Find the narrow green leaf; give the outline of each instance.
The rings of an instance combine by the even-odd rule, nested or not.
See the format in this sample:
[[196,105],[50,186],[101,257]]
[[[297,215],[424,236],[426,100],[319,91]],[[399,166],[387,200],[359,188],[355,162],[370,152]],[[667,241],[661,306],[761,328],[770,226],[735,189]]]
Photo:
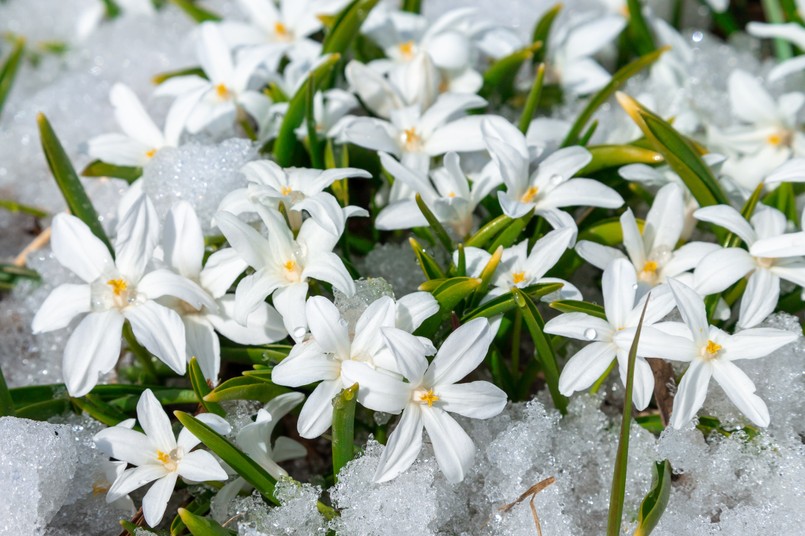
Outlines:
[[169,0],[178,7],[197,23],[201,23],[209,21],[220,21],[221,17],[214,13],[197,5],[193,0]]
[[196,515],[184,508],[178,508],[178,514],[188,531],[194,536],[231,536],[236,534],[235,532],[225,528],[212,519]]
[[60,142],[46,117],[40,113],[37,118],[42,146],[50,169],[59,187],[71,213],[83,221],[98,238],[106,245],[113,257],[114,251],[108,238],[100,222],[96,211],[86,193],[71,163]]
[[[746,220],[750,219],[763,192],[765,185],[761,182],[755,189],[750,197],[746,201],[742,207],[741,214]],[[722,246],[726,248],[738,246],[741,242],[741,238],[731,232],[727,234]]]
[[6,210],[13,213],[21,213],[30,215],[36,218],[44,218],[48,216],[47,212],[39,208],[19,203],[15,201],[6,199],[0,199],[0,209]]
[[559,301],[554,301],[549,304],[550,307],[564,313],[579,312],[587,314],[602,319],[606,319],[604,308],[600,305],[582,301],[574,300],[557,300]]
[[69,401],[65,399],[54,399],[21,406],[16,408],[16,417],[21,418],[25,418],[35,420],[45,421],[51,418],[69,411],[72,407]]
[[337,482],[339,472],[354,456],[354,423],[359,385],[356,383],[350,387],[343,389],[339,395],[335,398],[333,406],[332,447],[333,476]]
[[463,299],[467,297],[477,288],[480,283],[480,279],[468,277],[456,277],[447,279],[431,292],[439,304],[440,308],[438,313],[425,320],[416,331],[416,335],[431,337],[442,324],[443,320],[456,308]]
[[562,414],[566,413],[568,399],[561,394],[558,387],[559,371],[554,350],[550,340],[543,331],[544,322],[535,304],[529,296],[516,287],[512,287],[511,291],[519,308],[522,312],[523,317],[535,347],[535,358],[539,360],[545,375],[547,385],[555,406]]
[[[211,499],[214,494],[209,490],[203,490],[183,508],[192,514],[199,515],[203,515],[209,512]],[[175,515],[170,527],[170,536],[180,536],[186,533],[188,530],[180,515]]]
[[668,503],[670,497],[672,476],[671,466],[669,460],[665,460],[660,462],[655,462],[653,482],[652,487],[642,502],[638,514],[638,524],[633,536],[648,536],[656,527]]
[[[589,240],[611,246],[616,246],[621,244],[623,240],[622,227],[619,218],[609,218],[600,221],[590,226],[580,233],[579,240]],[[637,219],[638,228],[642,234],[645,223],[643,220]]]
[[504,229],[499,234],[487,249],[490,253],[495,251],[500,246],[509,247],[517,241],[521,236],[523,231],[533,217],[533,210],[526,215],[514,220]]
[[465,250],[463,244],[459,243],[457,246],[457,252],[458,262],[456,268],[456,276],[466,276],[466,255]]
[[269,401],[281,394],[289,392],[290,390],[267,381],[244,376],[241,376],[225,381],[204,397],[204,401],[218,403],[223,401],[236,400],[256,400],[264,403]]
[[595,118],[580,138],[578,142],[578,145],[586,147],[597,129],[599,125],[599,120]]
[[564,6],[560,3],[556,3],[551,9],[547,10],[537,22],[532,33],[532,42],[540,42],[544,44],[534,55],[533,59],[535,63],[543,61],[546,56],[550,33],[552,26],[556,18]]
[[[782,24],[787,22],[784,12],[778,0],[761,0],[766,21],[773,24]],[[773,42],[776,58],[781,61],[784,61],[792,58],[794,54],[791,43],[781,38],[774,38]]]
[[[471,310],[464,315],[461,320],[462,324],[472,319],[480,317],[490,318],[500,314],[504,314],[514,309],[518,306],[512,293],[508,293],[498,296]],[[533,300],[538,300],[543,296],[562,289],[563,283],[540,283],[523,288],[521,291],[526,294]]]
[[562,147],[566,147],[577,143],[580,135],[589,121],[601,105],[605,103],[618,89],[624,85],[627,80],[652,64],[665,52],[669,49],[664,47],[640,57],[618,70],[612,77],[608,84],[591,98],[572,126],[562,143]]
[[[287,110],[279,128],[273,151],[275,161],[281,166],[286,167],[292,165],[295,153],[299,150],[300,146],[296,136],[296,130],[304,121],[307,104],[307,95],[308,87],[307,83],[303,83],[289,102]],[[321,84],[333,69],[340,58],[340,54],[331,54],[308,74],[308,78],[313,80],[314,88],[319,89]]]
[[501,215],[487,223],[465,242],[465,247],[475,247],[482,248],[513,221],[515,221],[505,215]]
[[498,246],[494,251],[486,265],[482,270],[480,276],[481,282],[475,293],[475,303],[477,303],[486,295],[489,285],[496,270],[500,263],[504,249],[503,246]]
[[257,463],[241,451],[233,444],[204,423],[187,413],[175,410],[174,414],[185,427],[203,443],[248,482],[269,501],[274,504],[279,504],[274,495],[276,480]]
[[110,177],[122,179],[131,184],[141,176],[143,171],[141,167],[125,166],[119,166],[103,162],[99,160],[95,160],[86,166],[80,174],[85,177],[97,177],[99,178]]
[[629,21],[628,25],[629,33],[636,47],[638,54],[643,55],[650,53],[656,49],[652,33],[644,17],[640,0],[627,0],[627,4],[629,13]]
[[422,0],[403,0],[402,11],[418,14],[421,13],[421,8]]
[[[635,422],[643,428],[652,433],[658,436],[660,434],[666,429],[662,421],[662,417],[658,414],[651,414],[649,415],[642,415],[635,417]],[[617,361],[613,361],[613,369],[616,362]]]
[[[158,401],[164,406],[169,405],[174,405],[197,404],[197,399],[195,393],[190,389],[182,389],[158,387],[149,387],[153,392]],[[111,400],[109,403],[114,406],[125,412],[129,412],[134,411],[140,396],[138,395],[130,395]]]
[[519,122],[519,128],[522,133],[526,134],[533,118],[539,102],[543,87],[545,71],[545,64],[541,63],[537,68],[535,77],[530,90],[522,113]]
[[313,78],[308,78],[306,85],[307,86],[306,99],[305,120],[307,135],[307,145],[311,163],[311,167],[317,169],[324,169],[325,165],[324,154],[324,143],[319,137],[315,115],[315,110],[314,99],[316,92],[316,88]]
[[190,361],[187,369],[192,388],[196,395],[199,402],[207,412],[213,413],[222,417],[226,415],[224,409],[217,403],[205,400],[205,397],[212,392],[202,371],[195,355]]
[[1,115],[7,98],[17,74],[21,61],[25,47],[25,38],[18,36],[13,38],[14,45],[10,54],[4,63],[0,67],[0,115]]
[[631,145],[601,145],[587,148],[592,155],[592,161],[576,174],[580,176],[586,176],[601,170],[630,164],[639,163],[651,165],[660,164],[665,160],[662,155],[655,151]]
[[0,417],[5,416],[15,416],[15,409],[13,400],[2,371],[0,367]]
[[158,85],[172,78],[193,75],[203,78],[207,78],[206,74],[201,67],[189,67],[185,68],[163,72],[153,76],[151,80],[153,84]]
[[131,536],[136,536],[136,532],[139,527],[135,524],[126,519],[122,519],[118,522],[124,530]]
[[15,407],[61,398],[66,400],[68,396],[66,388],[63,384],[52,384],[48,385],[39,385],[19,387],[8,389]]
[[482,97],[487,98],[496,93],[504,103],[515,93],[515,89],[514,85],[517,74],[525,61],[529,60],[533,57],[535,52],[542,46],[542,42],[535,42],[504,57],[493,62],[483,75],[483,85],[479,92]]
[[445,273],[432,256],[421,246],[417,240],[412,237],[409,238],[409,242],[415,254],[419,265],[427,279],[434,279],[445,278]]
[[78,407],[94,419],[108,426],[114,426],[130,417],[117,408],[105,402],[98,397],[89,394],[84,397],[71,399],[72,403]]
[[614,467],[607,527],[607,536],[619,536],[621,532],[621,527],[625,493],[631,420],[635,364],[638,345],[645,314],[650,298],[649,294],[644,305],[629,353],[624,398],[624,406],[617,453]]
[[350,45],[355,37],[359,35],[361,26],[371,11],[377,4],[379,0],[354,0],[337,15],[332,27],[327,33],[322,44],[322,54],[344,53]]
[[286,357],[291,350],[291,346],[280,344],[275,344],[259,347],[231,346],[221,346],[221,353],[222,359],[245,363],[250,363],[263,365],[271,363],[278,363]]
[[415,197],[417,205],[420,211],[426,219],[431,229],[449,254],[453,253],[454,247],[452,241],[443,225],[438,220],[426,204],[419,193],[416,193]]

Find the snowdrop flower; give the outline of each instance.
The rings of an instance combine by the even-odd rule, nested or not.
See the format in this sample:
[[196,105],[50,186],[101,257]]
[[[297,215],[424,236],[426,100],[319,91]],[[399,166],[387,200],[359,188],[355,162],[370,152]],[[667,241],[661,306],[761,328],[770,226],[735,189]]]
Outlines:
[[[101,24],[107,16],[107,3],[101,0],[97,0],[92,6],[82,12],[77,19],[77,28],[76,30],[78,41],[82,41],[91,35]],[[131,17],[149,17],[155,15],[157,12],[152,0],[115,0],[115,5],[120,11],[118,16]]]
[[260,345],[278,341],[286,336],[281,317],[273,307],[262,301],[247,317],[244,326],[233,320],[235,300],[233,295],[225,295],[226,291],[248,265],[230,248],[219,250],[210,256],[205,267],[201,267],[204,254],[204,239],[200,223],[191,205],[183,200],[171,207],[165,222],[163,241],[164,262],[184,278],[199,284],[215,300],[218,307],[214,309],[204,307],[198,309],[179,299],[164,298],[160,300],[179,314],[184,325],[187,358],[196,357],[205,377],[215,383],[220,369],[220,344],[215,330],[238,344]]
[[[522,288],[541,283],[553,283],[558,282],[564,285],[557,298],[555,293],[543,298],[552,301],[556,299],[582,299],[582,295],[575,286],[562,279],[544,276],[556,263],[572,244],[575,234],[573,228],[561,228],[548,233],[536,242],[529,253],[527,239],[511,247],[503,249],[500,262],[492,277],[491,288],[484,301],[508,292],[514,287]],[[479,277],[493,256],[485,250],[473,247],[468,247],[464,249],[468,276]],[[458,260],[457,254],[454,254],[454,263]]]
[[733,114],[744,124],[724,129],[711,128],[707,134],[710,142],[730,157],[724,165],[723,171],[744,188],[751,191],[761,182],[770,171],[781,165],[793,156],[805,156],[805,135],[798,130],[797,114],[805,102],[805,94],[797,92],[784,94],[775,100],[753,75],[737,69],[728,78],[728,88]]
[[[453,152],[447,153],[444,158],[444,167],[433,170],[429,173],[429,177],[422,173],[410,169],[398,162],[386,153],[379,152],[380,160],[383,166],[395,179],[408,187],[412,191],[420,194],[423,200],[439,221],[453,230],[456,236],[462,238],[468,235],[473,229],[473,215],[476,207],[499,183],[494,176],[484,175],[471,185],[460,166],[459,156]],[[408,229],[429,224],[413,199],[403,199],[392,203],[382,209],[375,219],[375,227],[381,230]]]
[[[93,496],[107,493],[113,484],[122,474],[126,470],[127,462],[123,461],[103,460],[100,464],[95,466],[95,477],[92,484],[92,492]],[[136,511],[133,500],[128,495],[124,495],[108,503],[122,511],[128,512],[128,515],[133,515]],[[130,430],[134,427],[136,420],[132,418],[120,422],[116,426],[125,428]]]
[[[336,137],[338,133],[337,125],[348,113],[359,106],[358,99],[351,93],[337,88],[328,90],[323,92],[319,91],[314,94],[313,101],[313,117],[316,133],[319,138],[327,138]],[[300,140],[305,140],[308,136],[307,124],[303,124],[296,130],[297,136]]]
[[325,231],[340,237],[344,230],[345,218],[349,216],[368,216],[368,212],[358,207],[352,206],[342,209],[333,195],[323,191],[335,181],[347,178],[371,178],[371,174],[364,170],[355,168],[340,168],[324,170],[300,168],[290,168],[284,169],[274,162],[266,159],[247,163],[241,170],[249,183],[247,188],[237,189],[228,194],[221,202],[219,210],[238,215],[248,212],[255,212],[258,205],[278,210],[282,204],[286,211],[292,229],[299,231],[303,222],[303,211],[307,212],[314,221]]
[[[272,434],[277,423],[304,399],[304,394],[296,392],[292,392],[279,395],[270,401],[258,411],[255,421],[246,425],[238,432],[235,441],[238,447],[277,480],[289,475],[278,463],[289,460],[305,457],[307,453],[306,448],[297,441],[285,436],[280,436],[272,441]],[[254,489],[243,477],[239,477],[221,487],[214,500],[219,505],[228,505],[239,493]]]
[[[793,22],[778,24],[771,24],[756,22],[749,22],[746,27],[747,33],[756,37],[780,39],[787,41],[801,49],[805,46],[805,28],[800,24]],[[792,74],[801,73],[805,68],[805,56],[800,55],[783,61],[768,72],[768,82],[774,83]],[[805,17],[805,1],[797,0],[797,8],[800,18]]]
[[[214,130],[222,130],[230,127],[236,116],[238,109],[243,109],[259,122],[268,112],[270,101],[263,93],[252,88],[250,84],[257,69],[266,60],[264,55],[242,51],[233,58],[219,27],[212,23],[205,23],[200,26],[197,53],[198,59],[207,79],[194,75],[182,76],[171,78],[160,85],[155,94],[177,97],[174,105],[183,110],[189,110],[185,117],[184,126],[190,133],[195,134],[207,128]],[[270,62],[270,68],[276,67],[279,57]]]
[[298,342],[304,337],[306,324],[304,303],[307,295],[309,278],[326,281],[348,296],[354,294],[354,283],[342,260],[332,251],[339,237],[325,231],[312,219],[305,220],[295,238],[279,212],[257,205],[256,210],[268,231],[268,239],[253,228],[228,212],[218,212],[215,217],[216,222],[231,245],[255,272],[243,278],[236,287],[234,318],[244,325],[247,318],[271,294],[274,306],[281,315],[287,331]]
[[611,14],[579,22],[573,22],[558,27],[551,33],[547,61],[546,82],[558,83],[565,92],[580,95],[592,93],[600,89],[609,82],[611,75],[591,57],[614,41],[626,25],[626,21],[622,15]]
[[592,179],[571,177],[588,164],[593,157],[584,147],[570,147],[558,150],[540,162],[536,170],[530,174],[530,157],[525,137],[517,128],[505,121],[486,121],[481,125],[486,146],[506,186],[506,191],[497,193],[502,211],[511,218],[520,218],[533,209],[536,214],[543,217],[554,227],[576,226],[571,217],[558,209],[570,206],[591,206],[609,208],[616,208],[624,204],[621,196],[612,189]]
[[86,314],[70,336],[64,349],[63,370],[65,383],[71,396],[83,396],[96,385],[99,375],[107,373],[116,365],[121,350],[121,332],[124,322],[128,321],[138,342],[178,374],[185,373],[185,337],[184,326],[179,314],[155,301],[164,296],[176,297],[197,309],[207,306],[213,311],[216,305],[199,286],[186,278],[165,269],[146,271],[158,238],[158,223],[156,211],[146,195],[139,195],[118,224],[113,258],[105,244],[92,233],[87,225],[73,215],[59,214],[53,220],[52,249],[57,260],[83,280],[84,284],[63,284],[52,291],[42,304],[32,323],[34,334],[66,328],[77,315]]
[[[119,426],[110,427],[95,435],[94,440],[99,449],[111,457],[133,465],[117,477],[107,494],[107,502],[112,502],[149,483],[154,482],[143,498],[143,516],[150,527],[160,524],[179,476],[191,482],[219,481],[227,479],[227,474],[216,459],[207,451],[193,450],[201,441],[184,428],[176,439],[172,430],[169,418],[149,388],[142,393],[137,405],[137,417],[140,425],[145,433]],[[195,417],[222,433],[228,433],[229,424],[220,417],[207,413]]]
[[[780,290],[780,278],[801,286],[805,285],[805,261],[799,258],[785,258],[774,256],[770,250],[768,256],[756,256],[746,249],[732,247],[719,249],[705,256],[694,271],[694,287],[703,296],[721,292],[742,278],[748,276],[748,282],[741,301],[738,325],[742,329],[756,326],[772,313],[778,302]],[[760,206],[748,223],[737,210],[724,204],[699,209],[695,214],[697,219],[715,224],[728,230],[742,239],[750,251],[757,241],[776,238],[783,234],[786,228],[786,218],[781,212],[771,207]]]
[[311,337],[293,347],[289,355],[272,370],[272,381],[278,385],[297,387],[320,381],[303,406],[298,422],[298,430],[301,436],[307,438],[318,437],[332,425],[332,398],[344,388],[350,386],[355,382],[343,379],[342,370],[346,362],[358,361],[395,372],[396,366],[393,356],[386,350],[379,331],[384,327],[396,328],[406,332],[412,331],[439,309],[432,296],[428,299],[425,293],[415,293],[395,303],[390,297],[382,297],[369,305],[358,319],[351,334],[347,322],[332,302],[316,295],[308,300],[305,307]]
[[[417,106],[422,110],[428,109],[434,102],[438,95],[435,67],[425,54],[415,61],[409,62],[405,67],[396,69],[392,74],[397,75],[392,78],[356,60],[349,61],[345,69],[345,75],[351,91],[355,93],[366,108],[380,118],[389,119],[393,111],[410,106]],[[348,117],[337,124],[335,131],[339,132],[353,119]]]
[[[643,323],[644,330],[664,317],[674,308],[673,298],[665,286],[658,287],[635,303],[637,288],[637,277],[633,265],[625,259],[614,259],[605,269],[602,279],[603,296],[606,320],[583,313],[570,313],[562,314],[548,321],[544,332],[589,342],[589,344],[571,357],[562,370],[559,380],[559,391],[566,396],[589,387],[608,369],[613,360],[617,359],[621,381],[626,384],[628,356],[646,299],[650,299]],[[651,399],[654,387],[654,377],[650,366],[645,358],[647,353],[640,351],[635,361],[634,384],[634,405],[639,410],[646,409]]]
[[390,121],[373,118],[355,117],[341,129],[338,140],[394,155],[407,167],[421,173],[426,173],[430,168],[430,158],[452,151],[474,151],[484,149],[480,126],[484,116],[476,116],[457,117],[467,110],[484,106],[487,102],[482,98],[475,95],[443,94],[427,110],[421,110],[417,105],[391,111]]
[[123,133],[111,133],[98,136],[88,141],[88,153],[92,157],[108,163],[123,166],[145,166],[163,147],[177,147],[185,119],[183,110],[179,107],[172,107],[167,117],[164,132],[158,128],[133,91],[126,85],[117,82],[110,91],[110,100],[114,109],[115,117]]
[[[624,246],[637,274],[640,295],[658,284],[665,282],[666,278],[673,277],[693,269],[705,255],[719,249],[718,244],[703,242],[692,242],[675,249],[683,230],[685,209],[682,188],[672,182],[659,190],[646,218],[642,235],[630,208],[620,218]],[[620,250],[589,241],[580,241],[576,246],[577,253],[588,262],[603,270],[615,258],[628,258]]]
[[[744,330],[732,335],[708,324],[703,300],[693,289],[673,279],[669,279],[669,285],[685,324],[674,322],[660,323],[639,338],[640,352],[672,360],[690,362],[689,367],[684,374],[676,392],[670,424],[678,430],[690,421],[703,404],[710,379],[714,378],[734,405],[755,424],[765,427],[769,425],[769,414],[765,403],[755,393],[755,386],[750,379],[733,361],[741,359],[756,359],[766,356],[798,338],[796,334],[773,328],[757,328]],[[670,335],[654,338],[661,331]],[[669,336],[676,340],[670,342]]]
[[486,319],[480,318],[471,321],[458,328],[444,341],[430,365],[425,357],[426,349],[419,339],[400,330],[383,329],[383,338],[397,359],[398,366],[408,383],[361,362],[349,361],[342,365],[349,377],[360,385],[358,398],[362,405],[374,410],[395,413],[402,411],[402,416],[394,431],[389,437],[374,476],[375,483],[393,479],[411,466],[422,448],[422,428],[428,432],[438,465],[450,482],[461,482],[472,465],[475,447],[471,439],[463,429],[448,413],[455,413],[469,418],[487,419],[499,414],[507,403],[506,393],[486,380],[460,384],[456,383],[475,369],[483,360],[495,335]]

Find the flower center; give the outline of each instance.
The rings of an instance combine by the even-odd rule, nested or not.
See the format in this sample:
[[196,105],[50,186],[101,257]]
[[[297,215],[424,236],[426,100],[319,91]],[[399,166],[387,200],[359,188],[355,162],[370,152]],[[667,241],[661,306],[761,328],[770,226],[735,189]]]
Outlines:
[[93,496],[101,495],[108,492],[110,488],[109,482],[95,482],[92,486],[92,492]]
[[414,41],[408,41],[398,45],[399,52],[405,60],[409,60],[413,57],[414,53]]
[[114,295],[119,297],[127,290],[128,286],[125,280],[121,278],[111,279],[106,282],[113,290]]
[[539,188],[535,186],[530,186],[522,196],[521,198],[521,202],[526,203],[531,203],[538,194]]
[[285,273],[285,277],[288,281],[293,282],[299,282],[301,279],[301,274],[302,270],[298,263],[294,260],[287,260],[282,266]]
[[104,311],[115,308],[122,309],[134,303],[137,299],[137,294],[136,287],[130,285],[128,281],[121,277],[96,280],[91,286],[91,307],[93,311]]
[[769,258],[757,257],[759,258],[755,258],[756,263],[759,267],[768,269],[772,267],[773,266],[775,262],[775,258]]
[[165,467],[168,471],[173,472],[178,469],[178,462],[182,459],[184,452],[181,447],[176,447],[168,453],[157,449],[157,458]]
[[276,35],[279,39],[285,40],[289,40],[291,36],[289,31],[286,25],[279,21],[274,23],[274,31]]
[[638,275],[638,279],[641,281],[652,284],[656,283],[658,276],[657,272],[659,268],[659,263],[653,260],[647,260],[644,264],[641,270]]
[[786,130],[780,130],[776,132],[771,134],[767,138],[767,143],[774,146],[788,146],[791,144],[793,137],[790,131]]
[[221,100],[229,100],[231,92],[225,84],[217,84],[215,87],[217,97]]
[[153,158],[153,156],[157,153],[157,149],[153,148],[145,152],[145,155],[149,158]]
[[426,392],[424,392],[419,395],[419,401],[424,404],[425,403],[430,407],[432,407],[434,402],[437,402],[439,399],[439,397],[433,393],[433,389],[430,389]]
[[515,285],[521,283],[525,281],[525,272],[521,271],[522,272],[516,272],[512,274],[512,280]]
[[722,350],[722,346],[712,340],[708,340],[707,344],[703,350],[703,357],[710,359],[715,359],[718,355],[721,350]]
[[407,151],[414,151],[418,150],[421,146],[421,138],[417,132],[415,126],[404,130],[401,136],[401,140],[404,146]]
[[291,194],[293,191],[293,189],[289,186],[285,185],[287,186],[283,186],[280,191],[283,196],[287,196]]
[[448,198],[454,198],[456,197],[456,193],[451,191],[447,195]]

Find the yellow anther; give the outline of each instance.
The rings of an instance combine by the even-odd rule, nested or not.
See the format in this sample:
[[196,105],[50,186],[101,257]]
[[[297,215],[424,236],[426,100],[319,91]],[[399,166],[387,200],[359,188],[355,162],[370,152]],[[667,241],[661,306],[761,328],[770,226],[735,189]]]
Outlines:
[[414,50],[414,45],[413,41],[408,41],[403,43],[398,46],[400,52],[405,59],[412,59]]
[[105,484],[94,483],[92,486],[92,494],[95,496],[103,494],[109,491],[110,487],[108,484],[104,485]]
[[427,403],[428,407],[432,407],[433,403],[439,400],[439,397],[433,393],[433,389],[431,389],[426,392],[420,395],[420,401],[426,403]]
[[642,271],[644,272],[648,272],[652,273],[656,272],[659,267],[657,263],[658,262],[656,262],[652,260],[648,260],[650,261],[646,261],[643,267]]
[[125,280],[121,279],[111,279],[107,281],[107,284],[111,286],[115,295],[115,296],[119,296],[127,290],[127,284]]
[[409,149],[413,149],[420,144],[421,139],[417,132],[415,127],[410,127],[412,128],[405,129],[402,136],[404,144]]
[[289,260],[285,262],[283,266],[284,266],[285,270],[290,271],[294,270],[296,266],[296,265],[295,261],[291,260]]
[[230,95],[230,91],[229,90],[225,84],[218,84],[215,86],[215,90],[218,97],[223,100],[228,99]]
[[145,153],[148,158],[152,158],[157,152],[157,149],[151,149],[147,151]]
[[157,450],[157,458],[160,462],[164,464],[168,464],[171,460],[169,454],[166,453],[160,450]]
[[274,30],[277,35],[284,38],[288,36],[289,32],[287,26],[281,22],[275,22],[274,25]]
[[537,195],[539,191],[538,187],[534,186],[530,186],[525,193],[521,196],[521,202],[525,203],[529,203],[533,201],[533,200]]
[[512,274],[512,280],[514,284],[518,284],[524,282],[525,280],[525,272],[520,271],[522,272],[517,272]]
[[290,186],[283,186],[280,191],[283,196],[286,196],[291,194],[293,190]]
[[456,197],[456,193],[451,191],[447,195],[447,197],[451,198],[455,198]]
[[722,346],[712,340],[708,340],[705,350],[709,357],[714,357],[722,350]]
[[772,134],[767,137],[767,142],[772,145],[780,145],[782,142],[782,137],[778,134],[774,133],[776,134]]

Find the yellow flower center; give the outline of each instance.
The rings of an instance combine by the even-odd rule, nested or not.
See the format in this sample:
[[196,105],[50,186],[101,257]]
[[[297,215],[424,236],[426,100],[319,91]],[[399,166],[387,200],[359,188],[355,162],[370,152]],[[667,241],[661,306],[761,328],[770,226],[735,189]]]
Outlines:
[[407,150],[412,151],[418,149],[421,143],[421,139],[414,126],[404,130],[402,136],[402,140],[404,145]]
[[281,194],[285,196],[290,195],[292,192],[293,191],[291,187],[289,186],[283,186],[281,189]]
[[439,93],[443,93],[447,92],[450,88],[449,82],[446,78],[442,78],[438,86],[438,89]]
[[525,282],[525,272],[520,271],[522,272],[517,272],[512,274],[512,280],[514,284],[518,284],[523,282],[524,280]]
[[715,358],[720,351],[722,350],[722,346],[712,340],[708,340],[707,344],[705,348],[705,352],[710,359]]
[[283,266],[284,266],[285,270],[289,271],[293,271],[294,270],[296,265],[295,261],[291,260],[289,260],[285,262]]
[[157,149],[151,149],[147,151],[145,153],[148,158],[152,158],[157,152]]
[[288,37],[289,33],[287,26],[281,22],[274,22],[274,30],[277,35],[282,38]]
[[115,296],[120,296],[126,291],[128,286],[125,280],[118,278],[120,279],[111,279],[107,281],[107,284],[112,287]]
[[227,100],[230,96],[230,92],[225,84],[217,84],[215,87],[216,94],[220,100]]
[[109,491],[110,487],[107,483],[103,484],[97,482],[92,485],[92,492],[93,496],[101,495]]
[[427,403],[428,407],[432,407],[433,403],[438,401],[439,397],[433,393],[433,389],[431,389],[426,392],[420,395],[420,402]]
[[413,57],[414,45],[413,41],[407,41],[397,46],[400,52],[404,59],[409,60]]
[[650,261],[646,261],[643,267],[643,271],[646,272],[654,273],[657,271],[658,267],[658,263],[652,260],[648,260]]
[[539,191],[538,187],[534,186],[530,186],[525,193],[521,196],[521,202],[525,203],[529,203],[533,201],[533,199],[537,196]]
[[456,197],[456,193],[451,191],[447,195],[447,197],[451,198],[455,198]]
[[176,471],[178,467],[178,461],[182,458],[183,452],[180,446],[167,453],[161,450],[157,450],[157,458],[165,467],[169,471]]

